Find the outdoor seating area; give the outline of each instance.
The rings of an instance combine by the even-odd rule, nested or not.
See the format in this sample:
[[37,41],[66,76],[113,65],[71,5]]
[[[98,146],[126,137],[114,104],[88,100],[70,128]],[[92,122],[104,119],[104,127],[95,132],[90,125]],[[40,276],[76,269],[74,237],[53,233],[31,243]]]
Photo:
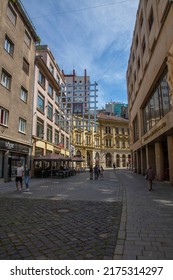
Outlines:
[[76,175],[76,171],[75,169],[67,168],[66,169],[58,170],[60,169],[55,169],[49,170],[51,169],[46,170],[42,170],[41,172],[41,176],[42,178],[51,177],[58,178],[56,177],[61,178],[65,178],[67,177]]
[[44,156],[36,157],[33,160],[33,173],[34,177],[43,178],[49,178],[47,177],[55,178],[67,178],[67,177],[76,175],[76,170],[79,170],[80,166],[79,165],[81,161],[82,163],[82,159],[78,157],[75,158],[65,157],[61,155],[55,154],[49,154]]

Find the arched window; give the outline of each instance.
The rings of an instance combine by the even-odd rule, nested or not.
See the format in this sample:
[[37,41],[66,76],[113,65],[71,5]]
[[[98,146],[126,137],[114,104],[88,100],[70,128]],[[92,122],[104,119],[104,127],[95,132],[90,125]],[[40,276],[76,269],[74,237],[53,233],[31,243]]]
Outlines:
[[122,156],[122,167],[126,167],[126,155],[124,153]]
[[106,167],[112,167],[112,155],[109,153],[107,153],[106,156]]

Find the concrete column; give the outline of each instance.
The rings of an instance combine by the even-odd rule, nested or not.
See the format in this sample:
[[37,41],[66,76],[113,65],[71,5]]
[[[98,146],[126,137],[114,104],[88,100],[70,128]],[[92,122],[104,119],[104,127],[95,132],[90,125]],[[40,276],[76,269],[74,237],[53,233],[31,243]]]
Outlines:
[[137,173],[140,174],[141,174],[141,152],[139,149],[137,152]]
[[158,180],[164,180],[164,158],[163,147],[162,143],[155,143],[155,147],[156,163],[156,175]]
[[147,167],[148,169],[148,166],[151,166],[156,173],[156,167],[155,152],[155,146],[153,145],[147,145],[146,150]]
[[141,149],[141,174],[144,175],[145,175],[145,172],[147,168],[146,157],[146,147],[145,147]]
[[169,171],[170,183],[173,184],[173,136],[171,135],[172,136],[167,136],[168,153],[169,169]]

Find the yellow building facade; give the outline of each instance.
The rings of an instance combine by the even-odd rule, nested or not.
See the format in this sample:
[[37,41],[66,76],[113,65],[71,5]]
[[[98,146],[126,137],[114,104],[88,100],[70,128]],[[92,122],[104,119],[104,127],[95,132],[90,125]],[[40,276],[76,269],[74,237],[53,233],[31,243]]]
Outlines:
[[117,117],[109,116],[103,114],[97,116],[97,120],[96,131],[93,126],[89,131],[85,128],[80,128],[74,127],[71,133],[71,143],[74,148],[74,156],[81,156],[83,161],[79,166],[86,168],[92,167],[96,164],[105,168],[112,168],[114,163],[117,168],[125,168],[131,164],[131,160],[129,142],[129,124],[128,120],[121,118]]

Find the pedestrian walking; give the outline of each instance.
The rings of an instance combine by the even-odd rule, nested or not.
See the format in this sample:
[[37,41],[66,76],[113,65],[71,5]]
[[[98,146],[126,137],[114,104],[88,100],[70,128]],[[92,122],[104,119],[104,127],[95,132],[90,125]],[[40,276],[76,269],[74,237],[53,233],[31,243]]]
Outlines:
[[115,171],[116,166],[114,162],[113,164],[113,168]]
[[[18,190],[22,190],[23,184],[22,185],[23,177],[24,169],[22,165],[21,166],[21,162],[18,162],[18,165],[16,171],[16,179],[15,179],[17,191]],[[18,182],[20,182],[20,189],[19,188]]]
[[91,165],[89,172],[90,174],[90,180],[93,180],[93,169]]
[[148,190],[151,191],[152,189],[153,179],[154,181],[155,176],[154,172],[151,166],[150,165],[146,171],[146,173],[145,177],[147,181],[148,186]]
[[29,182],[31,175],[30,169],[28,168],[27,164],[25,164],[24,173],[24,179],[26,190],[27,191],[29,191]]
[[100,179],[103,180],[104,178],[103,170],[104,172],[104,170],[102,166],[101,165],[100,172]]
[[99,174],[99,169],[98,165],[95,165],[94,170],[94,179],[97,180],[98,180]]

